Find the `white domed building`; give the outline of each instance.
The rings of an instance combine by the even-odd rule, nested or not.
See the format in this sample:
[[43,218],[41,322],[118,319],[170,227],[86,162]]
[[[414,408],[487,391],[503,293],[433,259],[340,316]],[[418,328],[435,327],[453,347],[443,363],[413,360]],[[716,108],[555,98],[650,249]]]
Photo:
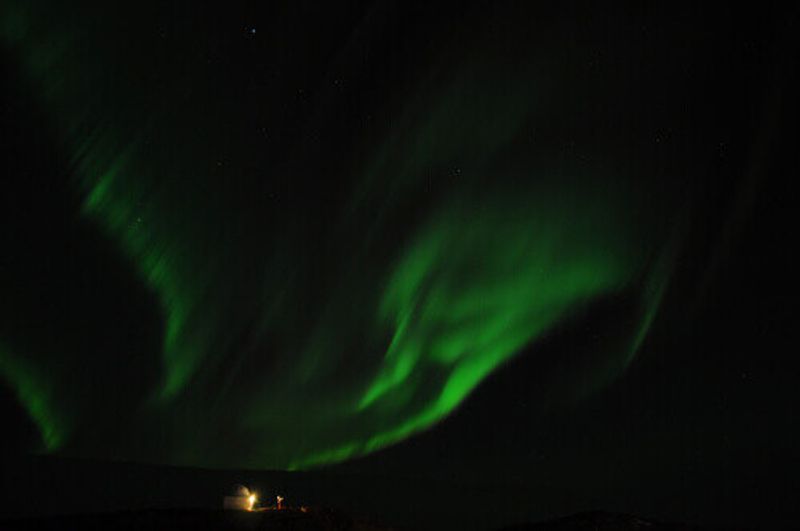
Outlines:
[[251,511],[254,509],[257,498],[257,495],[246,487],[242,485],[236,485],[230,495],[223,496],[223,508],[227,510],[236,510]]

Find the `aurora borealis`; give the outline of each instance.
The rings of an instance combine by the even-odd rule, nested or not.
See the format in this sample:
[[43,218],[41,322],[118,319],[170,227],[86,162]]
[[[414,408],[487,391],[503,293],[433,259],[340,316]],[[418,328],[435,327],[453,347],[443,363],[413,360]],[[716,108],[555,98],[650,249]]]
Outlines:
[[[37,43],[35,15],[18,12],[22,36],[8,28],[6,37],[18,51],[52,113],[81,133],[62,130],[83,198],[81,214],[114,241],[158,299],[163,325],[160,380],[154,388],[142,387],[144,422],[179,408],[204,410],[209,431],[224,425],[226,434],[256,447],[229,463],[216,458],[212,434],[202,435],[212,448],[195,448],[195,437],[177,442],[178,454],[166,458],[187,463],[261,467],[292,467],[329,462],[367,453],[401,440],[448,416],[491,371],[595,298],[631,289],[647,273],[648,259],[659,249],[643,246],[622,213],[634,210],[624,191],[611,189],[597,195],[588,179],[568,184],[576,169],[530,168],[525,160],[507,169],[495,161],[502,149],[525,151],[512,145],[524,125],[536,119],[536,72],[516,72],[496,86],[499,49],[470,54],[450,69],[443,89],[414,88],[409,104],[400,103],[400,119],[348,180],[352,199],[330,209],[330,230],[315,238],[303,219],[312,215],[303,207],[288,209],[266,204],[255,215],[256,235],[237,236],[237,223],[215,192],[186,191],[185,180],[197,164],[172,153],[162,165],[152,151],[178,149],[175,137],[163,132],[162,146],[142,145],[149,130],[171,127],[164,111],[147,117],[153,126],[125,116],[106,124],[94,121],[107,111],[80,97],[97,67],[69,61],[70,50]],[[325,259],[337,274],[313,296],[304,292],[306,262],[326,248],[348,249]],[[36,399],[29,392],[19,395],[36,417],[51,450],[60,447],[59,417],[29,402]],[[435,192],[426,176],[437,167],[452,169],[445,188]],[[313,315],[305,331],[293,323],[290,308],[296,303]],[[253,383],[251,369],[266,365],[259,357],[277,361],[280,370],[259,369],[264,374]],[[341,364],[363,367],[358,376],[342,385]],[[62,61],[67,74],[50,90],[51,75]],[[249,275],[257,287],[255,294],[234,279]],[[248,326],[255,326],[245,347],[235,342]],[[234,323],[227,314],[233,305],[244,307]],[[31,386],[21,378],[9,371],[11,385]],[[545,177],[552,171],[564,172],[561,184]],[[499,95],[498,87],[511,87],[512,97]],[[390,232],[394,245],[376,242]],[[235,410],[234,420],[214,419]],[[45,68],[37,56],[51,58]]]
[[[670,297],[681,310],[666,319],[665,330],[697,301],[696,277],[715,259],[730,202],[745,186],[733,182],[712,208],[704,203],[723,177],[712,177],[725,144],[739,140],[728,127],[729,107],[710,105],[696,78],[712,63],[724,70],[723,43],[707,44],[699,18],[678,44],[660,37],[687,23],[681,17],[658,28],[659,14],[593,14],[584,20],[511,6],[435,8],[425,15],[392,3],[352,2],[341,8],[279,5],[233,8],[80,2],[78,6],[8,1],[0,6],[0,41],[7,78],[4,98],[20,102],[7,116],[33,155],[19,156],[18,191],[8,201],[4,249],[9,250],[0,338],[0,377],[20,423],[35,427],[35,438],[20,427],[23,451],[216,468],[304,469],[371,455],[443,425],[488,381],[524,360],[534,401],[542,401],[526,429],[535,434],[540,411],[586,404],[627,376]],[[741,101],[761,101],[742,87]],[[714,207],[723,221],[703,221]]]

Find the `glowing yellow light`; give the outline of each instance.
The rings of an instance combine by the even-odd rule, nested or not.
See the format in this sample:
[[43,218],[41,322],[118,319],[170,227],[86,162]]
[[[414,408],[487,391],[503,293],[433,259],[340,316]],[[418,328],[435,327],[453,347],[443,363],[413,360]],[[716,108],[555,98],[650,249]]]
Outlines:
[[252,511],[257,498],[255,494],[251,494],[248,499],[249,503],[249,508],[247,509]]

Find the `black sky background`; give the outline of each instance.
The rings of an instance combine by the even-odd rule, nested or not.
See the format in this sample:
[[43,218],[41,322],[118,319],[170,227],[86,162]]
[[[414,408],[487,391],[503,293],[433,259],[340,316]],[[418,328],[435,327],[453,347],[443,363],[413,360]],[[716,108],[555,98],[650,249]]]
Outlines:
[[[335,175],[346,172],[339,145],[325,141],[347,133],[369,137],[369,121],[381,121],[411,93],[406,81],[421,59],[480,28],[509,25],[537,29],[544,45],[589,39],[591,54],[567,53],[554,45],[551,58],[573,79],[611,78],[637,81],[613,85],[639,88],[607,99],[638,118],[623,130],[633,152],[667,179],[675,179],[676,169],[693,168],[683,184],[691,190],[688,227],[663,304],[635,362],[613,384],[587,397],[552,399],[548,385],[580,385],[569,378],[583,360],[564,359],[563,353],[612,340],[615,318],[624,314],[619,301],[601,302],[587,316],[565,323],[536,346],[536,357],[526,351],[492,374],[452,416],[428,431],[372,455],[333,467],[331,471],[448,482],[537,493],[530,514],[548,514],[593,507],[703,523],[786,524],[797,520],[798,428],[796,416],[798,364],[794,326],[797,78],[796,12],[766,4],[741,8],[705,5],[623,8],[514,6],[349,2],[326,5],[303,1],[280,4],[253,2],[214,5],[130,6],[129,24],[185,51],[187,71],[197,62],[221,71],[219,116],[209,118],[222,129],[208,135],[208,148],[251,180],[268,164],[254,154],[265,140],[277,151],[305,151],[302,183],[270,181],[280,200],[319,205],[319,225],[325,224],[327,206],[346,199]],[[23,338],[33,319],[50,322],[60,333],[29,340],[30,348],[48,348],[58,341],[67,357],[79,344],[107,378],[122,382],[155,381],[157,367],[131,357],[144,350],[159,355],[161,328],[155,300],[111,241],[77,215],[80,203],[56,134],[11,56],[4,55],[1,91],[0,222],[3,330]],[[11,391],[3,386],[0,396],[3,453],[10,458],[27,454],[39,436]],[[570,137],[579,137],[581,105],[566,86],[563,97],[564,130],[553,141],[554,152],[567,153]],[[314,87],[337,87],[342,83],[353,105],[330,106]],[[284,62],[264,68],[256,61],[262,48],[279,49]],[[126,408],[124,391],[111,403],[93,405],[101,415]],[[100,355],[110,345],[128,347],[132,356],[106,361]],[[264,86],[281,106],[258,104]],[[658,107],[677,93],[686,108]],[[182,86],[178,69],[165,86]],[[186,116],[188,129],[205,117]],[[248,113],[223,112],[246,107]],[[594,111],[614,115],[615,108]]]

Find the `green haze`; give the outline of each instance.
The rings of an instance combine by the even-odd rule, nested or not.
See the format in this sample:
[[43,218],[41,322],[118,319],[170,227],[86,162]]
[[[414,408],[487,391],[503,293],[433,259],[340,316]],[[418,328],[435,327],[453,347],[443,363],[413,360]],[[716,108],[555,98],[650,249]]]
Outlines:
[[0,344],[0,377],[14,392],[17,398],[39,430],[43,450],[49,452],[57,450],[61,447],[68,435],[68,423],[63,411],[58,410],[57,401],[52,388],[43,370],[30,363],[23,357],[13,355],[4,346]]
[[[308,142],[297,141],[296,153],[251,152],[237,144],[230,151],[254,159],[290,158],[290,164],[260,164],[255,176],[245,177],[244,163],[229,170],[214,149],[229,144],[228,117],[235,97],[217,97],[204,58],[184,60],[180,51],[146,52],[112,34],[127,11],[108,19],[108,27],[78,32],[79,22],[59,26],[58,18],[24,2],[6,2],[0,10],[3,40],[46,110],[70,160],[73,184],[81,199],[80,217],[100,229],[133,266],[140,280],[156,296],[161,323],[158,382],[126,382],[142,400],[132,414],[132,442],[117,453],[141,459],[192,465],[297,469],[337,462],[378,450],[430,427],[456,410],[487,377],[520,352],[536,355],[536,342],[604,296],[641,298],[641,310],[622,351],[603,353],[617,362],[614,373],[593,375],[592,390],[614,380],[633,359],[656,314],[672,266],[669,255],[653,268],[664,238],[636,216],[638,176],[606,164],[553,163],[550,147],[529,140],[538,121],[553,120],[549,106],[558,102],[556,88],[536,68],[545,68],[539,51],[513,62],[499,49],[460,49],[455,62],[445,53],[428,65],[387,121],[354,140],[328,137],[322,141],[353,142],[352,150],[321,151],[339,164],[311,166]],[[48,450],[57,449],[68,437],[67,423],[52,405],[58,400],[40,378],[45,368],[30,366],[0,351],[0,372],[38,427]],[[316,181],[307,176],[321,172],[340,183],[341,197],[314,202]],[[269,202],[264,191],[275,182],[291,190],[284,203]],[[169,441],[150,453],[138,456],[136,441]],[[275,98],[276,117],[284,103]],[[111,13],[92,13],[98,21]]]

